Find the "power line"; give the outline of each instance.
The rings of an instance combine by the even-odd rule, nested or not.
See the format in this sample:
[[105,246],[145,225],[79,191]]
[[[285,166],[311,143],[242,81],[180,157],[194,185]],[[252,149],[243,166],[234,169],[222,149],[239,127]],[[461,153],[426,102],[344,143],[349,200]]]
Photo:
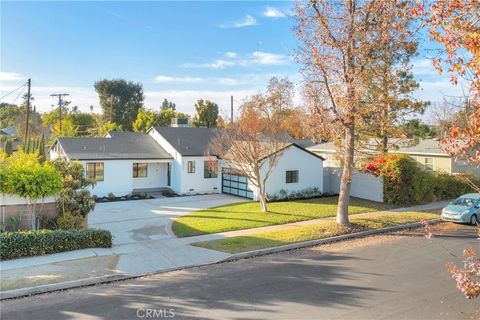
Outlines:
[[28,82],[24,83],[22,85],[6,94],[7,95],[2,96],[0,99],[1,100],[8,96],[19,89],[23,87],[24,88],[27,84]]
[[21,95],[24,91],[25,89],[25,85],[20,92],[13,101],[12,104],[15,104],[16,101]]

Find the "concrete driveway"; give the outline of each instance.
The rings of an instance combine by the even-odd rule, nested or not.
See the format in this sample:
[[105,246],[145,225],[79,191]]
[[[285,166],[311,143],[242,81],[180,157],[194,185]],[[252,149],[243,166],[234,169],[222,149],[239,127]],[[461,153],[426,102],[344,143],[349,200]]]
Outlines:
[[137,243],[142,241],[165,240],[175,238],[175,236],[169,232],[171,223],[176,217],[206,208],[238,202],[242,202],[247,200],[241,198],[222,194],[190,196],[144,200],[125,201],[104,203],[98,203],[94,211],[89,214],[88,223],[90,228],[96,228],[110,230],[114,238],[113,243],[117,246]]
[[212,250],[191,246],[186,242],[175,237],[170,231],[170,225],[174,218],[195,211],[216,206],[245,201],[245,199],[221,194],[191,196],[145,200],[123,201],[97,204],[96,209],[89,214],[89,227],[110,230],[114,238],[111,251],[117,259],[115,266],[98,272],[105,274],[120,274],[135,275],[213,262],[225,258],[228,254]]

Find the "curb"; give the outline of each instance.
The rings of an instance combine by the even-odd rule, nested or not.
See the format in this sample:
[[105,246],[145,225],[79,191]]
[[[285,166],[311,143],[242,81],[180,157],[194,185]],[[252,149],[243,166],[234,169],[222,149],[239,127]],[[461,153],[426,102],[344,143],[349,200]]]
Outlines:
[[[331,237],[322,239],[300,242],[274,247],[261,249],[233,254],[230,256],[219,261],[219,263],[232,261],[242,259],[251,258],[253,257],[267,255],[280,252],[293,250],[337,242],[345,240],[349,240],[367,237],[368,236],[404,230],[417,228],[423,225],[419,222],[405,224],[374,230],[370,230],[354,233]],[[440,223],[442,219],[427,220],[432,225]]]
[[[234,254],[227,257],[212,262],[172,268],[134,275],[117,274],[76,280],[37,286],[4,291],[0,291],[0,301],[19,298],[58,291],[77,288],[128,280],[170,272],[174,271],[190,269],[200,267],[228,262],[287,251],[310,247],[325,244],[366,237],[372,235],[380,234],[410,229],[417,228],[422,226],[420,222],[415,222],[381,229],[365,231],[322,239],[306,241],[269,248],[261,249]],[[428,220],[431,225],[441,223],[441,218],[440,219]]]

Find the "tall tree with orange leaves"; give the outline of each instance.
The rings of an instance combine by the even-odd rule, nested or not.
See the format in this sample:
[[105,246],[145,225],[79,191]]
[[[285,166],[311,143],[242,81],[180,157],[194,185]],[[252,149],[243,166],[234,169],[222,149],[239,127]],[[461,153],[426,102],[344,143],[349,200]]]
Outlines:
[[453,124],[449,134],[442,142],[443,148],[452,155],[468,159],[476,165],[480,166],[480,0],[438,0],[428,5],[419,2],[414,10],[415,14],[422,16],[425,20],[425,25],[428,29],[431,39],[437,42],[442,46],[432,63],[440,73],[446,71],[450,74],[452,83],[457,84],[460,77],[469,88],[465,104],[469,106]]

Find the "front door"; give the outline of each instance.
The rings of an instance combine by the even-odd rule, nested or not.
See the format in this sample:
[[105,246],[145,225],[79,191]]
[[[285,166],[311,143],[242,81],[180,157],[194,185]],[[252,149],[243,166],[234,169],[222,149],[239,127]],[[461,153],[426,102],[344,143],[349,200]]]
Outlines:
[[167,163],[167,186],[171,186],[171,163]]

